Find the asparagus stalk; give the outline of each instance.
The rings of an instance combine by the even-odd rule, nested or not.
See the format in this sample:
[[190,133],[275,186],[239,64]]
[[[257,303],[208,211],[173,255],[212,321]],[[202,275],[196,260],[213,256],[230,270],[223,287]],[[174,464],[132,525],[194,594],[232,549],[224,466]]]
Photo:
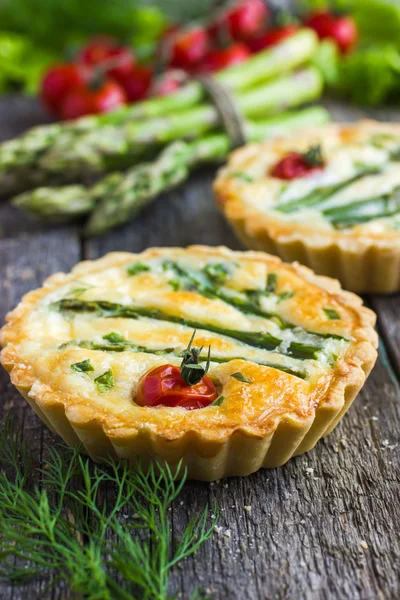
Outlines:
[[391,194],[378,197],[355,201],[344,206],[333,207],[322,211],[326,219],[330,221],[335,227],[342,227],[354,225],[358,223],[363,223],[374,219],[392,216],[400,211],[400,198],[399,189],[395,189]]
[[[166,148],[154,162],[148,164],[135,166],[126,172],[111,173],[89,188],[79,185],[51,188],[39,188],[17,196],[13,201],[14,205],[37,216],[59,220],[66,220],[95,211],[86,229],[87,235],[98,235],[113,227],[129,220],[158,195],[185,180],[193,168],[202,163],[223,161],[230,149],[230,142],[226,134],[211,134],[193,142],[176,142]],[[262,121],[246,121],[245,126],[248,140],[257,141],[311,125],[321,124],[329,120],[329,113],[321,107],[312,107],[303,110],[290,112]]]
[[[43,154],[33,168],[24,168],[22,172],[18,170],[14,172],[16,182],[26,187],[45,185],[54,181],[75,181],[89,175],[98,175],[104,171],[123,168],[144,158],[152,158],[160,147],[175,139],[185,137],[196,138],[218,125],[218,112],[212,104],[206,104],[185,113],[155,119],[141,123],[134,122],[124,126],[112,126],[98,129],[77,137],[74,142],[67,136],[60,135],[50,149]],[[237,104],[243,116],[259,118],[276,114],[319,97],[322,89],[322,81],[318,71],[313,68],[306,68],[296,73],[284,76],[272,82],[246,92],[237,97]],[[0,188],[2,183],[0,175]]]
[[[73,122],[53,124],[34,128],[18,138],[4,143],[0,145],[0,174],[2,181],[1,190],[6,191],[18,183],[18,174],[9,171],[13,170],[18,171],[33,167],[42,154],[62,135],[66,145],[85,133],[110,125],[119,126],[129,123],[134,119],[153,118],[184,111],[200,103],[206,97],[202,86],[197,82],[192,82],[175,93],[168,96],[153,99],[98,116],[86,117]],[[313,31],[304,29],[281,43],[256,55],[245,62],[222,71],[215,78],[236,92],[297,68],[309,60],[317,47],[317,39]],[[34,182],[34,173],[30,174]]]
[[[173,355],[177,358],[182,358],[183,349],[180,352],[178,348],[170,348],[152,349],[134,344],[126,340],[116,343],[101,343],[90,340],[77,340],[68,343],[68,346],[77,346],[91,350],[107,352],[122,352],[126,351],[139,352],[156,355],[169,356]],[[303,379],[307,378],[307,370],[294,367],[290,367],[260,360],[252,357],[250,361],[262,366],[273,368]],[[224,356],[224,357],[212,355],[211,362],[220,364],[230,362],[234,360],[248,360],[244,357],[236,356]],[[207,361],[207,354],[199,357],[201,361]]]
[[319,354],[323,347],[321,344],[306,344],[295,341],[282,345],[283,340],[273,335],[269,332],[251,332],[228,329],[209,323],[204,323],[200,321],[194,321],[170,314],[156,309],[140,306],[123,305],[100,300],[96,301],[87,301],[68,298],[55,302],[53,307],[63,312],[70,312],[74,313],[87,312],[96,313],[109,317],[136,319],[142,317],[184,325],[193,329],[205,330],[237,340],[253,347],[269,351],[280,349],[280,353],[302,359],[317,359]]
[[277,210],[284,213],[291,213],[304,208],[314,208],[318,209],[326,201],[342,190],[364,177],[378,173],[381,169],[367,165],[350,178],[343,180],[331,185],[316,188],[304,196],[282,203],[274,207]]

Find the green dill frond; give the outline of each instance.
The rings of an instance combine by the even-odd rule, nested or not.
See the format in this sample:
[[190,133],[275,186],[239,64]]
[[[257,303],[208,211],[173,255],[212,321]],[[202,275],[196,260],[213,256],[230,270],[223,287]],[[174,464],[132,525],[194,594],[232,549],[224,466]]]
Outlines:
[[18,584],[24,583],[33,577],[45,577],[53,582],[64,580],[73,594],[92,600],[134,600],[139,597],[145,600],[167,600],[169,576],[172,567],[195,552],[203,542],[209,539],[216,524],[216,508],[210,522],[207,506],[200,514],[193,515],[176,545],[172,537],[169,509],[180,493],[185,482],[186,472],[181,463],[173,472],[169,466],[151,463],[146,469],[138,462],[134,467],[112,458],[107,459],[104,465],[93,464],[90,458],[80,455],[80,448],[50,447],[43,468],[32,471],[27,442],[15,427],[12,419],[7,418],[0,435],[0,526],[2,534],[0,542],[0,576]]

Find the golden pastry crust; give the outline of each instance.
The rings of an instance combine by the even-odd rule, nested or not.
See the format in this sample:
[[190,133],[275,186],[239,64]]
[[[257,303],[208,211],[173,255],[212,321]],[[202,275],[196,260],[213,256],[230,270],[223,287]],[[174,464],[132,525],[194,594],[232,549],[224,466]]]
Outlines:
[[[46,280],[42,288],[28,293],[14,311],[7,316],[7,323],[0,332],[1,362],[10,373],[11,380],[46,424],[72,445],[81,443],[95,460],[108,453],[133,460],[138,456],[168,461],[173,468],[182,458],[191,478],[211,480],[225,476],[249,474],[262,466],[276,466],[284,463],[293,455],[311,449],[319,438],[333,428],[361,388],[376,359],[377,338],[374,330],[375,316],[355,295],[342,290],[336,281],[315,275],[308,269],[297,264],[285,265],[277,258],[258,252],[233,252],[227,249],[195,246],[188,249],[151,249],[139,255],[112,253],[99,260],[81,262],[68,274],[56,274]],[[192,411],[165,407],[154,408],[138,406],[134,401],[137,382],[150,367],[171,362],[171,357],[127,351],[114,353],[74,345],[77,327],[84,337],[112,330],[122,332],[141,345],[154,343],[158,336],[165,337],[166,345],[178,342],[184,348],[192,332],[191,328],[169,323],[153,324],[151,319],[142,324],[140,318],[130,322],[122,318],[93,318],[77,315],[73,319],[53,311],[50,301],[59,300],[75,285],[104,285],[101,300],[115,300],[115,294],[134,286],[131,297],[137,302],[150,303],[152,308],[175,306],[178,315],[188,317],[190,310],[206,314],[209,322],[214,318],[230,320],[230,307],[220,307],[217,300],[198,296],[195,292],[166,290],[160,273],[144,272],[132,278],[126,276],[127,266],[137,262],[158,265],[157,260],[172,259],[189,261],[197,266],[217,261],[231,261],[238,269],[237,279],[245,278],[248,286],[272,272],[278,277],[278,290],[287,293],[289,285],[294,295],[279,304],[279,315],[295,325],[324,336],[330,334],[347,338],[343,343],[328,338],[342,353],[333,367],[317,360],[304,361],[309,370],[307,379],[239,357],[220,364],[213,364],[210,373],[222,388],[223,404]],[[97,393],[89,377],[71,373],[70,365],[89,358],[99,373],[112,368],[116,385],[108,393]],[[197,332],[196,344],[211,344],[212,352],[225,354],[232,343],[237,346],[235,357],[243,346],[205,329]],[[340,320],[328,321],[324,316],[325,305],[340,313]],[[230,377],[238,370],[252,380],[250,385]],[[79,294],[92,300],[99,292],[83,287]],[[276,361],[297,361],[277,353],[272,353]],[[248,327],[259,326],[259,317],[251,317]],[[233,322],[240,322],[241,314],[233,308]],[[146,284],[151,291],[151,300],[142,295]],[[244,348],[243,352],[261,353],[261,350]],[[118,289],[107,292],[111,280]],[[232,286],[238,285],[232,276]]]
[[259,144],[250,144],[232,153],[226,166],[220,170],[214,185],[217,203],[239,237],[247,247],[276,254],[286,261],[297,261],[313,269],[316,273],[339,279],[345,288],[358,293],[392,293],[400,290],[400,229],[392,228],[383,226],[384,221],[371,220],[367,223],[339,229],[329,227],[312,213],[304,212],[304,218],[288,219],[278,211],[263,205],[263,201],[255,202],[248,198],[260,196],[268,202],[276,193],[278,180],[268,175],[268,168],[262,182],[249,182],[232,177],[233,173],[255,169],[268,156],[268,167],[275,163],[290,150],[303,152],[312,145],[319,144],[329,153],[337,144],[362,146],[371,136],[388,135],[398,139],[400,148],[400,125],[392,123],[381,123],[369,120],[364,120],[353,124],[329,124],[302,132],[287,138],[279,138]]

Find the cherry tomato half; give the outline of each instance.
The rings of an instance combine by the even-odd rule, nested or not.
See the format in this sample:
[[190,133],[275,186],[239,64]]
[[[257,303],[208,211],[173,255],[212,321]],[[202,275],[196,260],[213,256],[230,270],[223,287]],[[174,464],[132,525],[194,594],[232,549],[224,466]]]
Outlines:
[[205,376],[198,384],[191,386],[184,381],[181,376],[179,367],[167,364],[159,366],[153,369],[144,376],[140,382],[135,401],[139,405],[152,407],[156,406],[181,407],[188,410],[192,410],[204,408],[213,402],[218,396],[216,389],[209,377]]
[[74,88],[83,85],[87,77],[86,70],[77,65],[66,63],[52,66],[45,74],[41,84],[41,97],[43,102],[51,112],[57,114],[61,103],[66,95]]
[[357,26],[353,18],[349,16],[336,16],[326,11],[320,11],[310,15],[304,24],[309,27],[315,30],[320,39],[329,38],[333,39],[337,44],[341,52],[345,54],[352,50],[356,43],[358,38],[358,31]]
[[274,177],[287,180],[292,180],[298,178],[306,177],[314,173],[322,170],[323,166],[311,166],[306,159],[301,153],[291,152],[281,159],[271,170],[271,175]]

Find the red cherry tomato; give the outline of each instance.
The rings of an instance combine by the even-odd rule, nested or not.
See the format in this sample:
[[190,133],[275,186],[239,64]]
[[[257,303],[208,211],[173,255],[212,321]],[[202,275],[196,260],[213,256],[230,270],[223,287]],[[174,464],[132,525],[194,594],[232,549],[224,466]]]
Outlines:
[[199,72],[206,73],[212,73],[236,64],[242,63],[248,59],[251,53],[247,46],[242,43],[238,42],[225,49],[218,49],[210,51],[203,60],[199,69]]
[[135,65],[122,77],[118,77],[117,80],[120,85],[124,90],[126,96],[129,102],[136,102],[145,99],[149,94],[152,81],[153,73],[152,69],[145,65]]
[[155,368],[145,375],[140,382],[136,398],[136,403],[142,406],[157,406],[182,407],[188,410],[200,409],[205,407],[212,403],[218,396],[216,389],[209,377],[205,376],[198,384],[191,386],[186,383],[181,377],[179,367],[167,364]]
[[270,12],[266,3],[262,0],[237,0],[232,7],[221,13],[214,23],[212,23],[209,29],[210,35],[215,39],[223,36],[227,34],[235,40],[248,40],[264,29],[269,19]]
[[126,103],[126,97],[124,91],[115,81],[105,81],[99,86],[81,86],[74,89],[66,96],[60,107],[60,116],[64,119],[75,119],[85,115],[97,113],[102,113],[110,111]]
[[[80,54],[80,60],[89,67],[99,67],[104,66],[104,72],[108,74],[112,77],[122,77],[129,72],[135,63],[134,57],[130,48],[120,45],[113,38],[102,36],[94,39],[84,46]],[[111,66],[107,67],[108,63]]]
[[311,166],[307,161],[303,154],[295,152],[291,152],[281,159],[271,170],[271,175],[274,177],[287,180],[292,180],[298,178],[306,177],[314,173],[322,170],[323,166]]
[[266,48],[271,47],[283,41],[289,37],[295,34],[298,30],[298,26],[293,24],[282,27],[271,29],[261,36],[249,41],[248,44],[251,50],[255,53],[262,51]]
[[72,64],[58,64],[50,68],[46,73],[42,81],[41,88],[41,97],[43,102],[50,111],[57,114],[61,102],[69,91],[78,86],[84,84],[86,77],[86,72],[82,67]]
[[209,37],[206,31],[201,27],[196,26],[173,34],[170,47],[170,53],[171,57],[170,64],[175,67],[189,71],[196,67],[205,56],[209,48]]
[[358,31],[357,26],[353,18],[349,16],[337,16],[325,11],[320,11],[309,16],[305,23],[305,25],[315,30],[320,39],[329,38],[333,39],[337,44],[341,52],[344,54],[348,53],[356,44],[358,37]]
[[187,75],[183,70],[173,69],[167,69],[161,76],[157,78],[152,88],[152,96],[164,96],[172,93],[179,89],[187,79]]

